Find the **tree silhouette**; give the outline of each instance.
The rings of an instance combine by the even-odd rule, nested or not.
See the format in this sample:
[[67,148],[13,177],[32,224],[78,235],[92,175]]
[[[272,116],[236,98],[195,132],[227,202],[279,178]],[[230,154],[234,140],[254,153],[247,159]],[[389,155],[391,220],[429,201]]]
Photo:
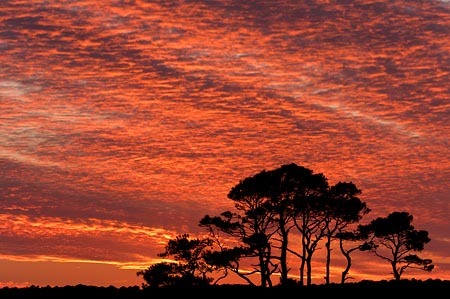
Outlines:
[[[348,226],[357,222],[365,215],[371,211],[367,208],[366,203],[362,202],[358,196],[362,192],[351,182],[340,182],[330,188],[327,195],[324,199],[324,204],[323,211],[325,228],[324,231],[326,241],[325,245],[326,249],[326,274],[325,278],[326,284],[330,283],[331,246],[332,240],[336,238],[358,239],[362,238],[362,234],[344,233],[344,232]],[[345,282],[345,277],[349,270],[351,265],[350,253],[355,250],[345,251],[342,242],[340,242],[340,247],[341,251],[347,260],[347,268],[343,279]]]
[[431,259],[423,259],[414,254],[410,253],[414,251],[422,251],[425,244],[429,242],[428,232],[423,230],[416,230],[412,224],[413,216],[406,212],[392,212],[386,218],[379,217],[367,225],[359,227],[363,233],[367,233],[371,235],[371,241],[373,245],[370,250],[377,256],[385,260],[390,262],[395,280],[400,280],[402,275],[407,268],[416,268],[427,271],[432,271],[434,267]]
[[144,288],[150,287],[154,288],[165,287],[178,286],[182,284],[184,280],[188,281],[188,279],[183,278],[184,274],[182,270],[177,263],[162,262],[152,265],[146,270],[137,272],[137,276],[142,276],[146,283],[147,284],[142,284]]
[[257,262],[254,266],[254,270],[250,273],[259,273],[261,287],[272,286],[271,275],[278,269],[278,264],[273,261],[272,256],[272,245],[270,240],[277,231],[277,226],[274,224],[273,217],[274,212],[268,208],[268,198],[270,182],[270,173],[263,171],[255,175],[246,178],[231,189],[228,195],[229,198],[235,202],[235,207],[238,213],[226,212],[222,213],[220,217],[211,217],[207,215],[199,222],[204,226],[214,226],[227,234],[237,237],[241,243],[241,247],[246,249],[246,257],[255,257]]
[[158,263],[151,266],[146,270],[137,272],[138,276],[142,275],[147,284],[143,287],[189,286],[199,286],[211,284],[212,279],[206,275],[212,272],[216,269],[205,261],[205,255],[210,251],[206,250],[212,246],[212,240],[208,239],[189,238],[188,234],[178,235],[175,240],[169,240],[164,252],[157,255],[164,258],[171,257],[178,262],[166,262]]

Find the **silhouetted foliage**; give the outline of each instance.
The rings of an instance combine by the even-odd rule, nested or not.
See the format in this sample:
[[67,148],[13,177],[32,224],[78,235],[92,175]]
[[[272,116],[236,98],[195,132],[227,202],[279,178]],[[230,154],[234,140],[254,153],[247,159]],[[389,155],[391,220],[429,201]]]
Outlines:
[[188,234],[178,235],[175,240],[169,240],[164,252],[159,254],[160,257],[173,257],[177,262],[168,263],[166,262],[158,263],[151,266],[146,270],[137,272],[137,275],[143,277],[147,284],[143,285],[145,287],[156,287],[209,285],[213,279],[206,275],[214,271],[214,267],[207,263],[204,258],[208,248],[212,246],[212,240],[208,239],[191,239]]
[[425,244],[429,242],[428,232],[423,230],[417,231],[412,224],[413,216],[406,212],[392,212],[386,218],[380,217],[372,221],[370,224],[360,227],[361,231],[367,234],[371,234],[371,251],[384,260],[390,262],[395,280],[400,280],[402,275],[407,268],[415,268],[427,271],[432,271],[434,267],[431,259],[423,259],[414,254],[410,253],[414,251],[422,251]]
[[204,283],[200,277],[196,277],[185,271],[184,267],[176,263],[172,263],[162,262],[150,266],[146,271],[140,271],[136,274],[142,275],[147,284],[142,286],[149,287],[158,288],[163,287],[186,286],[196,285]]

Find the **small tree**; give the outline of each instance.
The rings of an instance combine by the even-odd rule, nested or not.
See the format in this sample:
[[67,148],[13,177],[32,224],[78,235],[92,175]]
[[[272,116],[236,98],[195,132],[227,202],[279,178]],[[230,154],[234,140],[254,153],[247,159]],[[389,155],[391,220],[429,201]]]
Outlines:
[[157,255],[161,257],[171,257],[177,262],[164,262],[155,264],[151,266],[146,270],[137,272],[138,277],[142,275],[147,284],[143,287],[189,286],[196,286],[209,285],[213,279],[206,275],[212,272],[216,269],[205,261],[205,256],[208,252],[208,248],[212,247],[212,240],[207,238],[205,239],[191,239],[188,234],[178,235],[175,240],[169,240],[163,253]]
[[142,284],[144,288],[150,287],[153,288],[167,287],[182,286],[188,286],[191,284],[196,284],[201,283],[201,280],[190,275],[185,272],[182,265],[181,267],[178,263],[172,262],[162,262],[151,265],[148,269],[141,271],[137,272],[137,276],[142,276],[146,283]]
[[370,234],[372,244],[371,251],[377,256],[385,260],[390,262],[395,280],[400,280],[402,275],[407,268],[415,268],[427,271],[432,271],[434,267],[431,259],[423,259],[414,254],[410,253],[414,251],[422,251],[425,244],[429,242],[428,232],[423,230],[416,230],[412,224],[413,216],[406,212],[393,212],[384,218],[379,217],[367,225],[359,227],[362,232]]
[[143,276],[143,278],[146,283],[142,284],[144,288],[149,287],[153,287],[155,288],[169,286],[173,280],[171,276],[177,273],[172,269],[178,264],[174,263],[161,262],[150,266],[148,269],[141,271],[137,272],[137,276]]

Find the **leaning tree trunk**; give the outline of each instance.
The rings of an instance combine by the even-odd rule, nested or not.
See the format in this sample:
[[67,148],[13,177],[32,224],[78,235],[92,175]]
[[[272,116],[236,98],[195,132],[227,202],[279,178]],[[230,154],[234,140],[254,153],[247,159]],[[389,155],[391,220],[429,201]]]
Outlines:
[[302,251],[301,262],[299,272],[300,277],[299,281],[300,285],[304,286],[304,275],[305,271],[306,255],[306,246],[305,241],[306,243],[306,239],[303,234],[302,237]]
[[341,284],[344,284],[346,280],[347,276],[352,264],[352,262],[350,254],[352,250],[346,251],[345,250],[343,246],[343,241],[341,238],[339,243],[341,251],[345,258],[346,258],[347,264],[345,268],[342,272],[341,280]]

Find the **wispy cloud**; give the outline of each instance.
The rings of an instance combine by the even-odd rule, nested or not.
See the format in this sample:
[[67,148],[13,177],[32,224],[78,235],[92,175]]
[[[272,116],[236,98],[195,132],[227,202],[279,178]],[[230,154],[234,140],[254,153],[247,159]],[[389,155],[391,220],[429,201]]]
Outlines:
[[[157,252],[153,252],[153,256],[151,256],[153,249],[165,245],[167,241],[175,237],[177,233],[173,231],[168,231],[161,228],[154,228],[128,224],[122,221],[91,219],[65,219],[53,217],[31,217],[20,214],[0,214],[1,223],[0,228],[2,243],[0,247],[2,253],[8,255],[10,260],[15,254],[17,261],[30,261],[34,259],[41,261],[55,261],[104,263],[127,267],[149,263],[152,259],[157,258]],[[110,246],[116,249],[111,252]]]

